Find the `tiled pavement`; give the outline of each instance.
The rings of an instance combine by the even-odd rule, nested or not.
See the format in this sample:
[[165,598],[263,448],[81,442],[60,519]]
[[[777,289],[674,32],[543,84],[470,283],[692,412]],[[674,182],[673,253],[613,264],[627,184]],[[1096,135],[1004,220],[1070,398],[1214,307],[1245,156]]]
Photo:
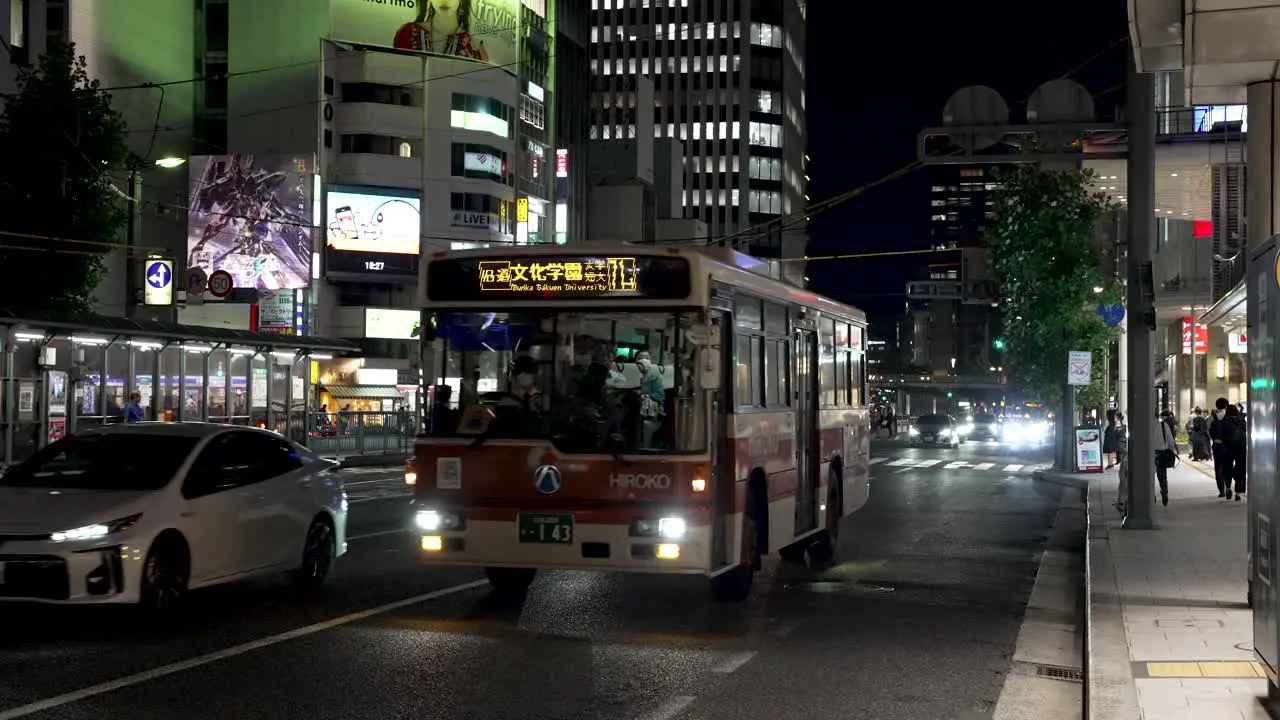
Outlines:
[[[1252,654],[1252,614],[1246,603],[1246,529],[1247,503],[1218,499],[1210,469],[1201,463],[1184,463],[1170,471],[1170,505],[1155,509],[1156,531],[1122,530],[1120,515],[1113,505],[1118,488],[1115,471],[1091,478],[1091,540],[1104,537],[1110,551],[1094,555],[1113,564],[1108,568],[1091,567],[1094,586],[1090,588],[1096,618],[1099,592],[1117,596],[1136,697],[1142,720],[1253,720],[1269,717],[1258,700],[1267,695],[1267,683]],[[1094,714],[1095,720],[1133,719],[1131,710]],[[1100,588],[1099,578],[1116,578],[1110,589]]]

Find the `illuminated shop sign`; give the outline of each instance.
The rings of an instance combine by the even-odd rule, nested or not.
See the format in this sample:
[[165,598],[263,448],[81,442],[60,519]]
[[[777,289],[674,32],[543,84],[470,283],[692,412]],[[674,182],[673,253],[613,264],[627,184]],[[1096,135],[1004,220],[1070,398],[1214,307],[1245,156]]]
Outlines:
[[437,301],[493,300],[499,298],[537,300],[556,298],[625,298],[674,299],[688,297],[691,285],[689,265],[684,258],[672,257],[600,256],[571,256],[567,255],[457,259],[445,259],[432,262],[428,269],[427,289],[430,299]]

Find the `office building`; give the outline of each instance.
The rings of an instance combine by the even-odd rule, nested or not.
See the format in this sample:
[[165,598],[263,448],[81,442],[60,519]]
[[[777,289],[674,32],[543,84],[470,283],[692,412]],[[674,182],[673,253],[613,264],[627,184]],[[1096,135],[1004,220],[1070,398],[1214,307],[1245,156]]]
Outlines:
[[[807,238],[804,221],[781,225],[784,218],[803,209],[805,201],[805,8],[800,0],[766,3],[738,0],[699,2],[688,0],[592,0],[591,65],[596,84],[593,137],[602,140],[633,139],[651,111],[654,137],[683,142],[685,183],[681,199],[684,217],[705,221],[712,241],[733,236],[735,247],[761,257],[795,257],[803,254]],[[652,108],[636,99],[635,77],[647,77],[654,89]],[[803,263],[787,263],[790,279],[802,282]],[[775,223],[771,231],[738,234],[766,223]]]

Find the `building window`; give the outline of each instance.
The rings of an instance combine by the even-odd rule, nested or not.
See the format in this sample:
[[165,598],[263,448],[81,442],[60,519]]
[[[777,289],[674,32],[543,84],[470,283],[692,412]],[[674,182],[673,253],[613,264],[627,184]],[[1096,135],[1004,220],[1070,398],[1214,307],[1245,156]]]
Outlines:
[[545,105],[526,95],[522,95],[520,101],[520,119],[524,122],[538,129],[545,129]]
[[781,125],[769,123],[750,122],[749,137],[750,144],[777,148],[782,147],[782,129]]
[[779,214],[783,213],[781,194],[776,191],[769,191],[753,189],[749,191],[749,211],[754,213]]
[[420,107],[422,103],[422,93],[420,89],[374,83],[341,83],[341,98],[343,102],[373,103],[395,105],[410,107]]
[[411,157],[416,154],[414,149],[415,141],[387,136],[371,134],[345,134],[340,137],[340,152],[359,154],[375,154]]
[[754,90],[753,94],[752,111],[773,114],[780,114],[782,106],[781,98],[781,94],[775,91],[759,90]]
[[451,125],[455,128],[486,132],[505,138],[510,137],[511,131],[512,109],[503,103],[488,97],[456,93],[452,97]]
[[487,145],[453,143],[452,148],[452,176],[505,183],[507,160],[507,153]]
[[782,30],[779,26],[752,22],[750,29],[750,44],[778,48],[783,47],[783,35]]
[[749,161],[749,177],[753,179],[776,181],[782,181],[782,163],[780,158],[771,158],[752,156]]

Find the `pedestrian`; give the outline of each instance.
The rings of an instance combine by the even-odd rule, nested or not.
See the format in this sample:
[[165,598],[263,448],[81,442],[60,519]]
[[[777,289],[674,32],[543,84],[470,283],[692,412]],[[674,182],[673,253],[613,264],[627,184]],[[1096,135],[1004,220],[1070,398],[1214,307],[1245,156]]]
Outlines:
[[1201,409],[1196,407],[1191,418],[1187,424],[1187,430],[1191,445],[1191,459],[1200,461],[1209,460],[1211,453],[1209,448],[1208,423]]
[[1152,438],[1154,454],[1155,474],[1160,489],[1162,505],[1168,506],[1168,470],[1176,466],[1178,455],[1176,441],[1169,422],[1165,421],[1163,417],[1157,416]]
[[[1228,470],[1227,479],[1234,482],[1234,498],[1238,503],[1246,491],[1246,468],[1248,435],[1246,421],[1236,406],[1229,406],[1225,409],[1223,421],[1223,444],[1228,454]],[[1223,498],[1231,496],[1231,489],[1229,485]]]
[[122,409],[122,419],[124,423],[142,422],[144,419],[144,412],[140,404],[141,396],[139,392],[134,392],[129,395],[129,400]]
[[1128,429],[1125,423],[1123,414],[1117,410],[1114,415],[1115,455],[1118,467],[1118,496],[1116,507],[1123,516],[1125,514],[1129,479],[1128,444]]
[[1113,409],[1106,409],[1106,418],[1102,429],[1102,451],[1106,462],[1105,469],[1110,469],[1116,465],[1115,455],[1116,451],[1116,411]]
[[1225,397],[1219,397],[1215,403],[1215,409],[1209,422],[1208,433],[1210,439],[1213,461],[1215,482],[1218,489],[1218,497],[1228,499],[1233,496],[1232,485],[1233,460],[1231,453],[1233,447],[1226,442],[1225,434],[1227,429],[1225,422],[1226,411],[1230,403]]

